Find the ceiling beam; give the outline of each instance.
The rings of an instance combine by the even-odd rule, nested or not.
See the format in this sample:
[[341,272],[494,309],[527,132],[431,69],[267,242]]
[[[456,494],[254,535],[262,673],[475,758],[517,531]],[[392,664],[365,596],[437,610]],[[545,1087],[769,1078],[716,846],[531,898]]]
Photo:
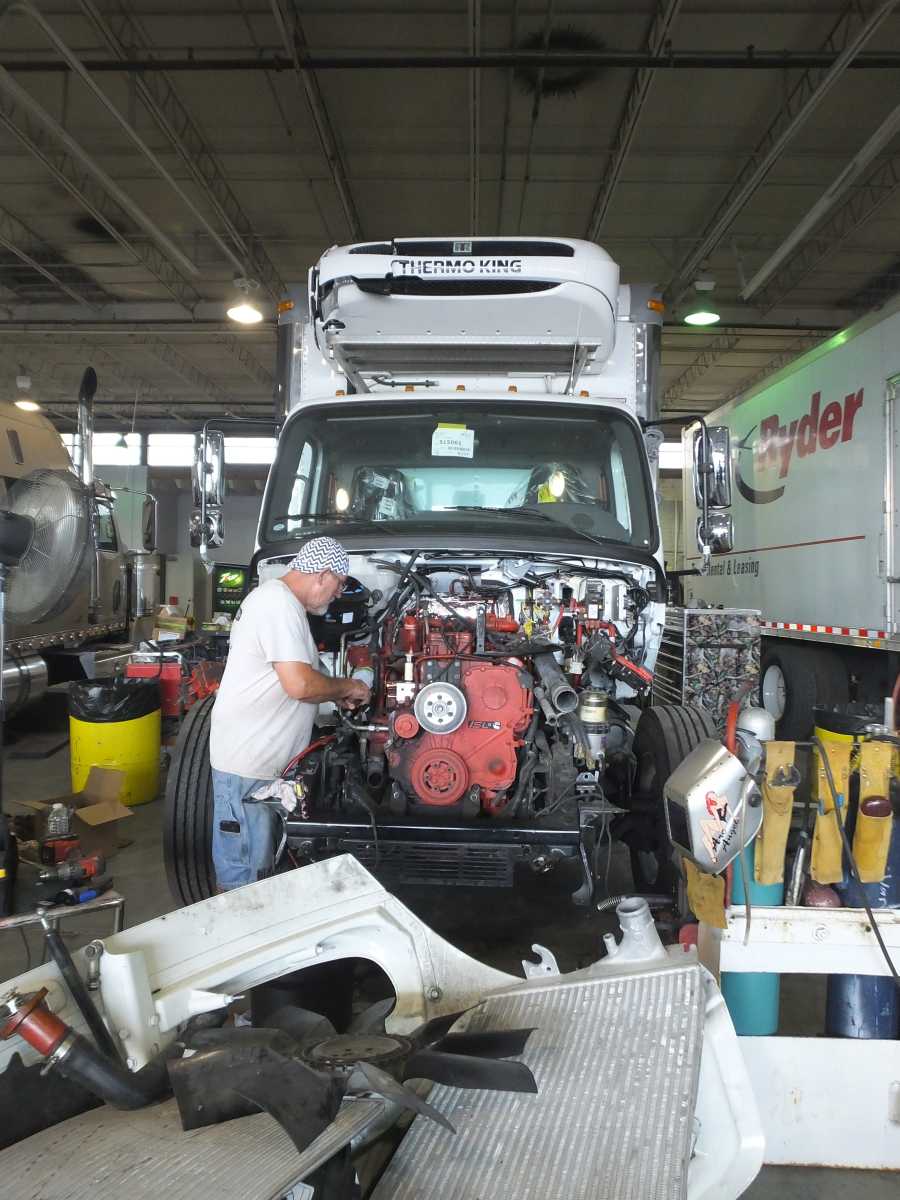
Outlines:
[[127,339],[128,345],[146,348],[186,382],[210,399],[223,405],[241,403],[226,388],[201,371],[163,338],[155,334],[134,334]]
[[[232,334],[215,335],[212,340],[218,345],[223,347],[231,356],[235,358],[247,375],[268,392],[274,388],[275,380],[274,374],[260,364],[244,342]],[[274,352],[274,343],[271,348]]]
[[[85,364],[94,365],[101,382],[95,402],[104,405],[122,405],[124,399],[137,400],[151,398],[155,403],[171,405],[178,402],[174,397],[160,389],[143,376],[125,367],[108,351],[92,342],[86,341],[65,344],[67,355],[77,355],[82,357]],[[53,392],[54,402],[61,407],[70,404],[77,408],[77,384],[71,389],[58,378],[59,372],[66,369],[67,364],[58,362],[48,366],[38,363],[33,366],[26,364],[33,379],[40,379],[41,392],[39,399],[44,401],[43,388]],[[103,386],[104,376],[111,376],[132,395],[125,397],[104,395],[109,390]],[[10,355],[10,348],[0,341],[0,354]]]
[[[207,205],[216,215],[232,242],[242,273],[255,276],[273,300],[280,300],[286,292],[286,287],[262,245],[253,233],[251,224],[226,180],[222,167],[163,70],[137,76],[134,87],[159,128],[175,149]],[[115,14],[118,31],[114,31],[109,21],[100,12],[92,0],[79,0],[80,7],[117,61],[122,65],[150,51],[150,44],[140,24],[121,1]]]
[[888,300],[900,292],[900,261],[896,261],[886,270],[881,272],[872,278],[860,289],[848,298],[848,302],[863,312],[881,307]]
[[[469,128],[469,156],[470,160],[469,175],[470,182],[469,227],[472,236],[477,236],[479,231],[480,189],[480,105],[481,73],[473,68],[469,73],[469,108],[468,112]],[[474,55],[480,53],[481,43],[481,0],[468,0],[468,32],[469,52]]]
[[[752,46],[734,50],[712,51],[705,49],[675,51],[663,48],[662,52],[604,50],[594,51],[492,51],[479,53],[347,54],[309,54],[303,58],[303,68],[312,71],[361,71],[456,70],[597,68],[633,71],[646,68],[656,71],[770,71],[826,69],[836,62],[840,54],[829,50],[765,51]],[[183,73],[272,72],[291,71],[295,59],[269,47],[258,47],[256,55],[221,55],[177,57],[173,54],[133,57],[125,61],[105,59],[83,59],[84,67],[94,73],[142,74],[163,71]],[[0,60],[5,69],[19,73],[65,73],[67,66],[54,59],[41,59],[30,54],[21,57],[11,56]],[[851,70],[895,71],[900,64],[900,52],[893,49],[858,55],[847,67]]]
[[53,145],[52,127],[57,125],[45,112],[51,123],[50,127],[32,110],[41,108],[29,100],[24,106],[17,104],[22,89],[17,89],[16,96],[7,88],[0,91],[0,124],[22,144],[29,154],[44,165],[50,173],[135,261],[142,265],[184,309],[190,310],[200,297],[169,260],[151,240],[136,240],[123,232],[131,223],[127,209],[122,206],[119,197],[124,195],[116,185],[108,186],[111,182],[64,131],[65,141],[58,145]]
[[[514,70],[508,69],[505,76],[505,88],[504,111],[500,157],[500,170],[497,205],[496,229],[498,234],[502,234],[505,196],[508,170],[508,155]],[[518,38],[519,0],[513,0],[510,16],[510,41],[512,46],[516,45]]]
[[[896,154],[878,165],[865,181],[853,190],[846,200],[817,230],[812,236],[802,241],[794,252],[755,297],[754,306],[763,313],[768,312],[793,292],[797,285],[830,254],[865,224],[887,202],[900,193],[900,154]],[[849,302],[842,296],[839,302],[843,307]],[[852,308],[861,311],[856,303]]]
[[[631,145],[654,77],[654,70],[643,66],[636,73],[631,83],[604,173],[596,195],[587,228],[587,238],[596,242],[602,228]],[[659,0],[644,45],[647,52],[657,57],[665,46],[682,4],[682,0]]]
[[786,349],[768,361],[762,368],[743,378],[719,403],[724,404],[738,398],[809,350],[821,344],[828,335],[818,335],[806,336],[799,339]]
[[272,11],[287,54],[309,107],[320,145],[328,166],[345,218],[350,237],[354,242],[362,239],[362,227],[352,195],[341,153],[314,70],[309,64],[311,57],[294,0],[271,0]]
[[838,175],[790,233],[757,271],[741,291],[741,299],[748,300],[760,290],[781,265],[835,206],[838,201],[894,137],[900,128],[900,105],[897,105]]
[[[21,261],[74,301],[92,308],[94,307],[88,299],[57,276],[24,249],[26,245],[35,249],[39,239],[21,222],[15,216],[4,209],[0,208],[0,244]],[[43,246],[38,252],[48,256],[59,257],[59,252]]]
[[[525,153],[525,160],[519,196],[518,217],[515,230],[517,235],[521,233],[528,187],[531,178],[533,143],[542,104],[546,66],[542,65],[537,69],[534,86],[527,143]],[[547,0],[542,35],[542,52],[547,51],[551,34],[554,10],[554,0]]]
[[741,340],[741,334],[728,334],[717,337],[710,345],[700,352],[690,365],[666,388],[663,394],[663,404],[671,406],[678,403],[695,382],[705,374],[722,358],[733,350]]
[[699,243],[687,256],[669,281],[664,293],[670,300],[679,298],[709,256],[716,248],[736,218],[764,180],[784,149],[834,87],[855,57],[896,8],[898,0],[881,0],[874,6],[865,6],[857,0],[851,1],[826,39],[825,49],[831,52],[838,50],[837,56],[828,68],[811,68],[806,71],[779,109],[778,113],[707,224]]

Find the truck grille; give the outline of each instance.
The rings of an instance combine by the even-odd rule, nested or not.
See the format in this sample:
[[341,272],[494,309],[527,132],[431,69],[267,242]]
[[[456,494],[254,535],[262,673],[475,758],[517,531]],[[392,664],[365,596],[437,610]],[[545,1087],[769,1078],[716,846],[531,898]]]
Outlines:
[[343,842],[340,849],[352,854],[385,884],[437,885],[512,887],[515,847],[462,844],[391,842],[380,841],[376,858],[374,843]]

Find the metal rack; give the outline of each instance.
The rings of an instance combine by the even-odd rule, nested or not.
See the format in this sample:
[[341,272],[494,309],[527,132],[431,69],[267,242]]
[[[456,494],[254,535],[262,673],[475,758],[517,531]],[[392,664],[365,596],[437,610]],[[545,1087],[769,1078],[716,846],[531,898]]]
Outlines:
[[[900,1044],[897,1040],[777,1036],[739,1036],[765,1132],[765,1163],[900,1170]],[[721,972],[771,972],[808,975],[856,974],[885,976],[888,969],[873,936],[865,909],[828,909],[793,907],[753,907],[749,940],[745,942],[746,912],[742,906],[728,909],[724,931],[700,924],[698,949],[702,963],[716,976]],[[895,963],[900,961],[900,910],[880,909],[876,913],[881,933]]]
[[753,691],[758,683],[760,655],[760,615],[757,610],[732,608],[716,609],[672,607],[667,608],[666,620],[654,673],[653,703],[698,706],[711,714],[719,727],[723,729],[728,704],[744,693]]

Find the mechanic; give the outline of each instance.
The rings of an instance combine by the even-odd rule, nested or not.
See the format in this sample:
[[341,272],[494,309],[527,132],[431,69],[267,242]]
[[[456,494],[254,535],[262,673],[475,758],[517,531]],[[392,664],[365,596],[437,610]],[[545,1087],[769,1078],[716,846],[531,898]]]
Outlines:
[[214,797],[212,853],[219,891],[229,890],[270,874],[274,867],[277,819],[269,804],[247,800],[252,793],[280,775],[287,763],[309,744],[318,705],[326,701],[353,708],[368,702],[370,689],[358,680],[328,676],[318,669],[319,656],[306,613],[321,615],[342,591],[350,567],[345,547],[330,537],[316,537],[307,542],[290,563],[286,575],[262,583],[243,602],[235,616],[226,666],[211,714],[210,751]]

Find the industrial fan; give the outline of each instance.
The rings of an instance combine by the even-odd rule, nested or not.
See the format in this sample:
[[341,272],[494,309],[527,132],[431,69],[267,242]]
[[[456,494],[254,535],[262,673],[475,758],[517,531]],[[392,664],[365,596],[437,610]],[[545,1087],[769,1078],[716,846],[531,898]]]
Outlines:
[[200,1031],[189,1044],[194,1054],[169,1064],[170,1076],[185,1131],[265,1110],[282,1125],[302,1155],[314,1146],[321,1152],[311,1160],[306,1182],[329,1200],[350,1200],[355,1175],[348,1156],[351,1138],[365,1136],[366,1121],[383,1118],[384,1104],[363,1111],[363,1121],[337,1120],[344,1097],[376,1096],[394,1106],[395,1121],[403,1109],[430,1118],[454,1133],[453,1126],[444,1115],[403,1083],[409,1079],[423,1079],[467,1089],[537,1093],[537,1084],[526,1064],[508,1059],[523,1052],[532,1029],[449,1033],[461,1012],[435,1018],[407,1036],[387,1033],[385,1024],[394,1000],[376,1003],[355,1018],[341,1034],[325,1016],[288,1004],[267,1017],[268,1028],[226,1028]]
[[15,481],[8,490],[6,506],[13,513],[34,520],[34,533],[31,545],[12,575],[7,598],[7,617],[15,625],[27,625],[42,621],[64,608],[91,568],[89,556],[86,552],[90,539],[90,505],[87,490],[71,472],[40,468]]

